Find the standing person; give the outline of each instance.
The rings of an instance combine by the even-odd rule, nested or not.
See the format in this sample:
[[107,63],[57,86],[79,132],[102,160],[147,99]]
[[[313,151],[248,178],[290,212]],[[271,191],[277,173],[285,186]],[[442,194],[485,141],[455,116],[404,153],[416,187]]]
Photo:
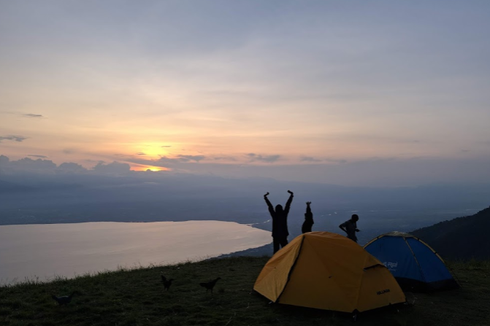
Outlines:
[[313,217],[313,213],[312,215],[310,204],[312,203],[309,201],[305,203],[307,206],[305,216],[305,220],[302,226],[302,233],[311,232],[312,230],[312,225],[314,224]]
[[290,196],[286,204],[284,210],[282,205],[276,205],[275,210],[267,197],[269,195],[269,191],[264,195],[264,199],[268,207],[269,212],[272,218],[272,231],[274,254],[281,248],[288,244],[287,236],[289,235],[287,223],[287,218],[294,195],[289,189],[288,191]]
[[360,231],[357,227],[357,222],[359,218],[357,214],[352,214],[351,219],[339,225],[339,228],[343,230],[343,231],[347,233],[347,237],[357,243],[357,239],[356,232],[360,232]]

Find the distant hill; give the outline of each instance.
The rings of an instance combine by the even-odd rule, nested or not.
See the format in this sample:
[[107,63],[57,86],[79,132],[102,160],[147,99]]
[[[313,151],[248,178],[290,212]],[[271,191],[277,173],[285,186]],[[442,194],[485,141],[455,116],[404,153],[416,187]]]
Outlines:
[[472,216],[462,217],[451,220],[438,223],[434,225],[416,230],[411,233],[427,243],[445,259],[461,259],[465,260],[473,258],[478,259],[490,259],[490,240],[488,239],[490,231],[490,206]]

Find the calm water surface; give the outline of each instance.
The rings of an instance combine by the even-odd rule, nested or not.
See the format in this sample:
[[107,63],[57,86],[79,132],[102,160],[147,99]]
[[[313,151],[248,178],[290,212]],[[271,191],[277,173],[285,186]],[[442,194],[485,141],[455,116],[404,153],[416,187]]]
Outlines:
[[143,266],[171,264],[186,261],[195,261],[228,253],[261,246],[271,242],[271,236],[269,232],[232,222],[210,221],[188,221],[184,222],[121,223],[113,222],[99,222],[68,224],[28,225],[16,225],[0,226],[0,284],[11,284],[28,280],[48,281],[58,276],[71,277],[102,271]]

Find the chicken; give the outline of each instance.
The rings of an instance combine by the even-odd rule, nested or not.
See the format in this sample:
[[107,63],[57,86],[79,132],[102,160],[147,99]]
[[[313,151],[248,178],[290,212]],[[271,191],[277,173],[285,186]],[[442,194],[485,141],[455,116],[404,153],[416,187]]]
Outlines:
[[65,305],[71,302],[72,298],[77,292],[75,291],[70,294],[71,295],[65,296],[60,296],[52,295],[51,297],[60,305]]
[[219,276],[218,278],[217,278],[213,280],[208,282],[204,282],[200,283],[200,287],[201,286],[205,288],[207,293],[210,289],[212,293],[213,291],[213,289],[217,282],[217,281],[221,279]]
[[161,275],[161,279],[164,286],[164,289],[168,291],[172,283],[172,281],[175,279],[170,279],[166,280],[168,279],[162,274]]

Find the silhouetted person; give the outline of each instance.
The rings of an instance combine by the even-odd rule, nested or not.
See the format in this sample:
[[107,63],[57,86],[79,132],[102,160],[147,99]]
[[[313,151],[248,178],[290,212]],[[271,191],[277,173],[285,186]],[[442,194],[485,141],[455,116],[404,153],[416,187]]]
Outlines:
[[312,226],[314,223],[313,219],[313,215],[311,211],[311,207],[310,206],[311,202],[306,202],[307,207],[306,210],[305,216],[305,220],[302,226],[302,233],[311,232],[312,230]]
[[271,203],[268,199],[269,191],[263,196],[267,204],[269,212],[272,218],[272,231],[274,254],[281,248],[288,244],[287,236],[289,235],[287,223],[287,218],[294,195],[289,189],[288,192],[290,195],[289,199],[288,199],[284,209],[281,205],[277,205],[274,209]]
[[339,225],[339,228],[343,230],[343,231],[347,233],[347,237],[357,243],[357,239],[356,232],[360,232],[360,231],[357,227],[357,222],[359,218],[357,214],[353,214],[350,220],[347,221]]

